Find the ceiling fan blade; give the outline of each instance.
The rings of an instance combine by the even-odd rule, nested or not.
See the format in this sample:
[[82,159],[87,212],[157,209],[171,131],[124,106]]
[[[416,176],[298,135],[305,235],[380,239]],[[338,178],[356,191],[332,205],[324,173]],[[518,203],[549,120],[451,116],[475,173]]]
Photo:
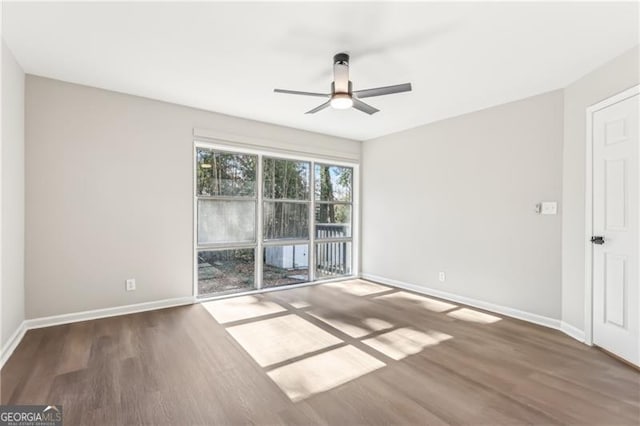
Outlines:
[[304,114],[313,114],[326,108],[330,106],[330,101],[328,101],[316,107],[311,110],[308,111]]
[[280,93],[298,95],[310,96],[319,97],[328,97],[331,95],[329,94],[318,93],[312,92],[307,92],[290,90],[280,89],[274,89],[275,94],[276,93]]
[[355,98],[353,98],[353,108],[371,115],[377,112],[379,112],[379,110]]
[[360,98],[364,98],[405,92],[411,91],[412,89],[411,83],[406,83],[397,85],[382,87],[369,89],[354,91],[353,96]]

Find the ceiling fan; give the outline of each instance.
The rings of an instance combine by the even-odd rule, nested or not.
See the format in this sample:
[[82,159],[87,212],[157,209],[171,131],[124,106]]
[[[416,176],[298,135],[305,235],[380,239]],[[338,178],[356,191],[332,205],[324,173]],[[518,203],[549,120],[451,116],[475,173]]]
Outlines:
[[326,102],[306,112],[306,114],[313,114],[322,110],[330,106],[336,109],[347,109],[352,107],[370,115],[380,111],[359,99],[411,91],[412,89],[411,83],[361,90],[352,91],[352,83],[349,79],[349,55],[345,53],[339,53],[334,56],[334,80],[331,85],[331,93],[327,94],[323,93],[306,92],[280,89],[274,89],[274,92],[279,93],[329,98]]

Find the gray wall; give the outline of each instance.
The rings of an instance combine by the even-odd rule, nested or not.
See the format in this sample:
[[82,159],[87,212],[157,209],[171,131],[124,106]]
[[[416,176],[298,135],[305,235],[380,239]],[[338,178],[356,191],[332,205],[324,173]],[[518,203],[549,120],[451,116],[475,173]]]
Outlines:
[[[540,216],[533,211],[539,201],[561,201],[562,192],[563,97],[562,90],[548,93],[416,128],[362,143],[363,273],[435,289],[556,319],[561,319],[561,216]],[[438,282],[438,271],[446,272],[446,283]]]
[[585,145],[586,113],[587,107],[635,85],[640,82],[639,49],[636,47],[595,70],[569,86],[565,90],[564,118],[565,122],[564,135],[563,188],[563,202],[564,208],[562,238],[563,247],[562,251],[563,265],[562,271],[563,307],[563,321],[584,331],[585,293],[585,161],[586,149]]
[[[193,224],[192,171],[193,128],[201,128],[258,139],[268,147],[293,147],[309,153],[332,151],[359,158],[360,142],[352,141],[208,112],[113,92],[27,75],[26,94],[26,177],[26,265],[26,317],[32,318],[192,295],[192,228]],[[134,292],[124,292],[124,279],[136,277],[138,289]]]
[[2,349],[25,318],[24,261],[25,201],[24,197],[25,181],[24,102],[25,74],[2,39],[2,137],[1,160],[1,260],[0,264],[1,276],[1,319],[0,340]]
[[[584,108],[638,83],[638,51],[636,47],[569,86],[564,92],[558,91],[423,126],[363,143],[363,273],[419,285],[562,320],[581,329],[584,324]],[[27,318],[95,309],[190,295],[192,268],[191,152],[194,127],[247,136],[272,147],[293,148],[319,154],[330,152],[358,157],[360,143],[28,75],[26,84],[27,94],[26,270]],[[3,199],[2,339],[15,329],[23,317],[20,242],[20,158],[21,124],[19,84],[10,85],[15,91],[3,93],[3,122],[16,124],[3,130]],[[542,200],[561,200],[559,216],[537,216],[532,206]],[[124,278],[138,278],[138,291],[124,293]],[[2,76],[19,80],[22,73],[13,61],[14,66]],[[440,284],[437,272],[446,271],[447,281]],[[7,262],[14,264],[14,274],[4,269]],[[9,181],[18,183],[5,191]],[[4,225],[10,219],[18,226]],[[7,146],[6,139],[18,142]]]

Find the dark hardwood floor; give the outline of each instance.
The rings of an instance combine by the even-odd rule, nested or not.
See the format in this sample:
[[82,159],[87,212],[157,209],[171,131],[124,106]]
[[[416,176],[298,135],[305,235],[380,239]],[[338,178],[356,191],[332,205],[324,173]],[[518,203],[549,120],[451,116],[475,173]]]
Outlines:
[[29,331],[1,372],[1,404],[63,404],[65,425],[255,424],[336,425],[375,424],[640,424],[640,373],[596,349],[584,345],[556,331],[448,302],[357,280],[335,284],[326,284],[40,329]]

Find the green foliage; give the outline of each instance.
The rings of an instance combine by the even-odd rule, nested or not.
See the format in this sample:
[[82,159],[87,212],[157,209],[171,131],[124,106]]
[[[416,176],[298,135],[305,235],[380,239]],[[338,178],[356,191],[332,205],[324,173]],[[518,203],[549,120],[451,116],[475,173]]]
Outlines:
[[316,182],[316,200],[329,203],[318,203],[316,219],[318,223],[346,223],[350,222],[350,207],[345,205],[330,203],[333,202],[346,202],[351,201],[353,169],[348,167],[332,166],[317,164],[315,172]]
[[350,223],[351,219],[350,214],[350,205],[342,204],[333,204],[324,203],[316,205],[316,222],[321,224],[334,223]]
[[266,199],[278,199],[305,200],[309,199],[309,163],[296,161],[265,158],[263,161],[263,172],[264,182],[263,197]]
[[301,203],[291,203],[279,202],[264,202],[264,239],[271,239],[288,238],[303,239],[308,238],[309,231],[308,224],[308,205]]
[[353,169],[348,167],[332,166],[320,164],[315,164],[315,192],[316,200],[329,202],[332,201],[347,202],[351,201],[352,191],[352,181]]
[[255,196],[256,168],[256,156],[241,154],[236,154],[217,152],[200,148],[197,151],[197,194],[207,196]]
[[338,179],[338,182],[340,186],[344,188],[344,197],[345,201],[347,200],[351,200],[352,189],[353,179],[353,169],[345,167],[341,169]]

